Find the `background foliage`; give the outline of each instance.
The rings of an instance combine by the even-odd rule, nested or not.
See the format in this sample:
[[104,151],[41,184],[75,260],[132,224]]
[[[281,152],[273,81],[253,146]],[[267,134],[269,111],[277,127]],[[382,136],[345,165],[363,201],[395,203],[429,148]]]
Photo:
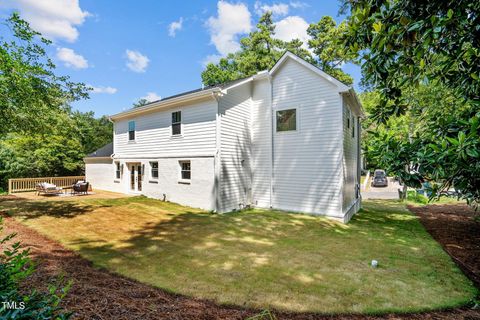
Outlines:
[[456,1],[434,0],[430,1],[354,0],[344,2],[343,10],[349,13],[346,31],[342,36],[351,53],[358,56],[358,61],[362,66],[363,84],[373,92],[361,95],[369,115],[365,123],[364,150],[369,164],[387,169],[389,173],[400,177],[408,186],[417,187],[425,180],[433,182],[434,196],[447,189],[453,187],[460,192],[462,198],[477,206],[480,201],[480,107],[480,1]]
[[97,120],[92,112],[83,113],[76,111],[72,111],[68,104],[73,101],[88,98],[88,89],[84,84],[71,82],[68,77],[55,75],[55,66],[46,54],[45,48],[51,43],[29,27],[30,26],[15,13],[3,23],[0,43],[0,189],[5,188],[8,178],[65,175],[77,175],[83,172],[83,157],[111,141],[112,137],[112,125],[105,116]]

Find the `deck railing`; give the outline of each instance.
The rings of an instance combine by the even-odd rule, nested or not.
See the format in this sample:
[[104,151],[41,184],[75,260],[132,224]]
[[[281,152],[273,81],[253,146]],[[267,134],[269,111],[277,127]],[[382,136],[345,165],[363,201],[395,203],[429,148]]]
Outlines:
[[64,187],[71,186],[79,180],[85,180],[85,176],[68,176],[66,177],[49,177],[27,178],[17,178],[8,180],[8,192],[11,193],[32,191],[36,191],[36,185],[39,183],[46,182],[54,184],[58,187]]

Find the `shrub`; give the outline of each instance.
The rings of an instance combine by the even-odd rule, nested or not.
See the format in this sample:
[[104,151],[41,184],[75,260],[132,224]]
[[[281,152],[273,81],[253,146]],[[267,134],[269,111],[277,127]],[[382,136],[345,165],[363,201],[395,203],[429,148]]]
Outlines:
[[[0,319],[56,319],[61,320],[70,318],[72,314],[64,311],[59,305],[71,286],[71,282],[62,287],[64,277],[61,277],[54,283],[49,284],[47,293],[32,290],[26,293],[19,289],[21,283],[29,276],[35,272],[35,266],[29,257],[30,253],[30,249],[23,249],[20,242],[11,243],[16,236],[15,232],[0,238],[0,246],[4,249],[0,256]],[[0,232],[3,232],[3,220],[0,216]]]
[[416,203],[423,204],[427,204],[429,200],[427,197],[414,191],[407,191],[407,200]]

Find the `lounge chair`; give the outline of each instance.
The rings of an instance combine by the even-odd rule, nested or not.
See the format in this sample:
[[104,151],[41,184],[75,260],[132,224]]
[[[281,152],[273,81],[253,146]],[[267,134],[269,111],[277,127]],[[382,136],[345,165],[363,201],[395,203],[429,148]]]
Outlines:
[[56,186],[56,185],[45,182],[43,182],[36,185],[36,187],[37,195],[44,194],[58,194],[62,193],[62,188]]
[[84,181],[79,181],[73,185],[73,193],[76,194],[80,193],[81,194],[88,194],[89,183]]

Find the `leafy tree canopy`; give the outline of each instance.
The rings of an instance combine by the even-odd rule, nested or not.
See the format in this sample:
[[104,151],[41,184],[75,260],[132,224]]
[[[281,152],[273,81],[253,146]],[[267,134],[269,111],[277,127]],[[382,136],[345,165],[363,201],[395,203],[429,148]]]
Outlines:
[[401,93],[405,85],[416,85],[433,81],[440,81],[452,90],[456,91],[461,98],[469,100],[477,106],[480,102],[480,2],[467,0],[450,1],[440,0],[424,1],[362,0],[344,2],[344,8],[350,10],[351,14],[348,20],[348,27],[346,45],[355,54],[360,53],[364,78],[368,83],[376,87],[382,95],[382,103],[386,104],[389,99],[400,109],[406,108]]
[[5,186],[8,178],[80,174],[83,170],[83,156],[112,141],[112,125],[106,117],[95,119],[93,112],[82,113],[77,111],[73,112],[68,105],[70,102],[88,97],[88,90],[83,84],[70,82],[68,77],[54,75],[55,67],[46,54],[46,48],[51,42],[43,38],[15,13],[2,24],[5,30],[0,38],[0,189]]
[[452,1],[434,0],[430,1],[356,0],[344,2],[344,8],[351,10],[344,41],[351,52],[359,55],[365,83],[378,92],[363,97],[371,117],[364,125],[370,129],[365,148],[367,157],[399,176],[410,186],[416,187],[424,180],[439,182],[437,193],[453,186],[461,192],[461,197],[474,204],[480,203],[480,134],[479,83],[480,65],[480,3],[476,1]]
[[3,24],[3,30],[0,37],[0,136],[9,132],[49,130],[47,125],[55,113],[61,111],[67,103],[88,97],[88,90],[84,84],[71,82],[67,76],[58,76],[54,74],[55,65],[46,55],[45,47],[49,45],[50,41],[43,38],[40,34],[29,27],[28,23],[21,19],[18,14],[14,12]]
[[149,103],[150,102],[146,99],[142,98],[137,101],[138,102],[133,103],[133,108],[137,108],[145,105]]
[[336,40],[345,27],[342,25],[338,27],[331,17],[324,17],[316,24],[310,25],[308,32],[312,39],[308,44],[310,48],[317,56],[313,56],[311,52],[305,48],[303,42],[297,39],[287,42],[275,38],[275,25],[272,19],[272,14],[268,11],[260,19],[254,31],[240,41],[241,47],[239,51],[232,53],[221,59],[217,64],[209,63],[201,74],[204,85],[210,86],[253,75],[260,71],[271,69],[287,50],[295,54],[309,62],[318,66],[338,79],[348,84],[352,84],[352,78],[343,72],[339,66],[344,62],[349,61],[352,54],[348,55],[345,51],[340,49],[341,43]]

